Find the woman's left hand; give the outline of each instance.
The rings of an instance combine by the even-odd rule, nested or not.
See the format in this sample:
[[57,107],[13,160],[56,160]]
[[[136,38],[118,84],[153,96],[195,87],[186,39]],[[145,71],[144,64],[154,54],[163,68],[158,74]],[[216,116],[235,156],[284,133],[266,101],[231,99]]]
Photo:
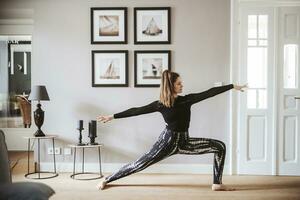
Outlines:
[[234,85],[234,89],[239,91],[243,92],[245,91],[243,90],[248,88],[248,84],[243,85],[239,86],[241,85],[235,85],[234,83],[233,87]]

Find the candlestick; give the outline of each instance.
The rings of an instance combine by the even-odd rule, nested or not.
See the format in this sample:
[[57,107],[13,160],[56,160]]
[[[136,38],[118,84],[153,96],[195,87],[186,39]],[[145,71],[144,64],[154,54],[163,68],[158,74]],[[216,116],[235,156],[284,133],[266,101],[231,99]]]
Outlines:
[[82,131],[83,127],[83,120],[79,120],[78,123],[78,129],[81,129]]
[[96,134],[97,130],[97,124],[95,120],[91,120],[89,123],[89,132],[90,144],[92,145],[96,145],[99,143],[95,143],[95,139],[97,136],[97,132]]
[[97,137],[97,122],[94,120],[92,120],[91,123],[92,128],[92,132],[93,136]]
[[91,129],[92,125],[91,127],[91,122],[89,122],[88,127],[88,137],[91,137],[92,135],[92,127]]
[[79,146],[81,146],[86,145],[82,143],[82,130],[84,130],[83,125],[83,120],[79,120],[78,124],[78,128],[77,129],[79,132],[79,139],[78,137],[79,141],[77,144]]

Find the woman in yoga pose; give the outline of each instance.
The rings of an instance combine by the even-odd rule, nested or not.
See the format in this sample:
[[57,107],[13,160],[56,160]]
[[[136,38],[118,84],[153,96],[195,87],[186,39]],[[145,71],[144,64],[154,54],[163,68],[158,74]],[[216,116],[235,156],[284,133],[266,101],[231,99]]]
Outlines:
[[100,189],[104,189],[107,184],[111,182],[142,170],[174,154],[190,154],[197,155],[209,153],[214,153],[213,176],[213,181],[212,190],[216,191],[223,190],[233,190],[222,184],[222,176],[226,152],[226,146],[222,141],[206,138],[195,138],[189,137],[189,133],[188,131],[192,105],[198,102],[229,90],[233,88],[240,91],[247,87],[246,85],[241,86],[231,84],[218,87],[214,87],[206,91],[198,93],[194,93],[183,96],[177,95],[182,92],[183,87],[181,79],[178,73],[165,70],[162,75],[160,90],[160,100],[155,101],[147,105],[140,107],[131,108],[122,112],[113,115],[103,116],[98,116],[97,120],[105,123],[114,119],[129,117],[160,111],[166,123],[166,127],[162,132],[157,141],[150,150],[137,160],[124,166],[118,171],[107,177],[97,186]]

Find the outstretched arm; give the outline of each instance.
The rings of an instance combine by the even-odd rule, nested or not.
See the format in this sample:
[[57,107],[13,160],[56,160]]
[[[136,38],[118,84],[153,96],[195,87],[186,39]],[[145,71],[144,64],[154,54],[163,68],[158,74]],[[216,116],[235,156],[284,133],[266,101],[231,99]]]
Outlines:
[[140,107],[134,107],[113,115],[105,116],[98,116],[97,119],[99,121],[104,122],[104,123],[109,121],[115,118],[115,119],[119,118],[123,118],[127,117],[136,116],[138,115],[150,113],[158,111],[158,101],[155,101],[147,105]]
[[150,113],[158,111],[158,101],[155,101],[145,106],[139,107],[137,107],[131,108],[122,112],[114,114],[114,118],[123,118],[127,117],[136,116],[138,115]]
[[233,84],[232,84],[227,85],[218,87],[214,87],[206,91],[198,93],[194,93],[186,95],[187,101],[191,104],[193,104],[199,102],[203,100],[214,96],[229,90],[235,87],[234,86]]

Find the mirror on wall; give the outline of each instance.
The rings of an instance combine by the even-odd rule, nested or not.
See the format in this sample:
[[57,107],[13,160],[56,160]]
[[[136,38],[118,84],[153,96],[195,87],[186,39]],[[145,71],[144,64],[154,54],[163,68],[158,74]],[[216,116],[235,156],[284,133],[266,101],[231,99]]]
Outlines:
[[30,128],[32,123],[31,110],[31,102],[27,99],[30,93],[31,87],[31,36],[18,36],[8,35],[6,36],[0,35],[0,128]]

